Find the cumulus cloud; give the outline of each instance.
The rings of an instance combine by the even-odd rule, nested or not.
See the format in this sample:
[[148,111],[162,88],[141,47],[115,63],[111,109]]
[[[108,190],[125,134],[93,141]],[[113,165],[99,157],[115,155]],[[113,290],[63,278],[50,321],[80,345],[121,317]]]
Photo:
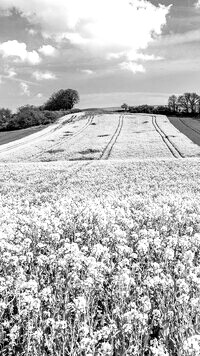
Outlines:
[[48,5],[46,0],[1,0],[0,8],[5,10],[13,6],[19,9],[23,15],[27,17],[32,24],[39,24],[44,36],[54,36],[58,41],[65,37],[73,44],[78,46],[85,47],[92,51],[99,51],[100,54],[106,56],[111,52],[116,54],[122,52],[128,53],[131,51],[137,52],[141,49],[145,49],[155,36],[161,34],[163,25],[166,25],[166,17],[170,10],[170,6],[158,5],[157,7],[147,0],[56,0],[48,0]]
[[198,0],[195,5],[197,7],[195,8],[200,8],[200,0]]
[[42,45],[44,46],[40,47],[38,51],[44,55],[47,56],[55,56],[56,52],[56,48],[50,45]]
[[1,43],[0,44],[0,53],[4,58],[11,57],[17,58],[16,61],[28,62],[30,64],[35,65],[39,63],[40,63],[41,60],[39,54],[34,50],[30,52],[27,49],[27,47],[25,43],[21,43],[16,40],[9,40],[9,41]]
[[34,71],[32,75],[37,81],[46,80],[51,80],[56,79],[55,73],[54,75],[53,73],[46,71],[48,72],[44,72],[36,71],[35,72]]
[[138,72],[143,73],[145,72],[145,67],[144,69],[143,65],[133,62],[129,62],[131,61],[127,62],[123,62],[119,64],[119,66],[122,70],[126,70],[130,71],[134,74]]
[[27,83],[23,82],[20,83],[21,94],[26,96],[30,96],[30,92],[29,85]]

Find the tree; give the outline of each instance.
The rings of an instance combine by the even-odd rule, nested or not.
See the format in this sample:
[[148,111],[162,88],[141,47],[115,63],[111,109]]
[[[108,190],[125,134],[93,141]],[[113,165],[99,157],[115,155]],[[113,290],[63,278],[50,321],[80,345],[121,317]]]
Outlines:
[[125,102],[122,106],[121,104],[121,108],[125,110],[123,111],[127,111],[129,108],[129,107]]
[[189,101],[189,95],[190,95],[189,93],[185,93],[185,94],[179,96],[178,99],[178,104],[183,111],[187,113],[189,113],[190,106]]
[[54,93],[44,105],[43,108],[45,110],[50,110],[54,111],[59,110],[71,110],[75,104],[77,104],[79,101],[79,95],[77,91],[72,89],[68,89],[64,90],[62,89],[57,92]]
[[178,101],[178,103],[183,110],[184,111],[187,113],[192,113],[192,114],[196,113],[199,109],[200,98],[198,94],[194,93],[184,93],[183,95],[179,96]]
[[190,93],[189,101],[190,103],[190,109],[192,114],[194,114],[199,111],[200,96],[196,93]]
[[178,105],[178,99],[176,95],[173,95],[169,97],[168,102],[168,106],[170,110],[170,111],[175,113],[177,111]]
[[0,111],[0,130],[6,130],[8,123],[11,119],[12,118],[12,114],[11,110],[3,108],[1,108]]

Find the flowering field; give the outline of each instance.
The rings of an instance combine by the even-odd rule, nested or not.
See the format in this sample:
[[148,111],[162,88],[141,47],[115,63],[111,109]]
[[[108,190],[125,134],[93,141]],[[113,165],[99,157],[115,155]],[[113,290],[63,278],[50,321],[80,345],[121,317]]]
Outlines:
[[139,159],[143,159],[159,157],[171,157],[172,155],[167,147],[162,140],[160,136],[156,131],[152,123],[152,115],[137,115],[129,115],[125,116],[123,126],[121,132],[113,149],[110,156],[110,159],[120,159],[124,158]]
[[69,141],[72,139],[72,135],[76,137],[77,133],[81,133],[88,126],[89,122],[92,118],[88,115],[83,112],[75,115],[70,114],[63,117],[56,121],[56,123],[50,125],[46,128],[29,136],[27,136],[22,139],[11,142],[0,146],[0,161],[7,162],[16,162],[36,160],[42,160],[43,154],[48,151],[53,152],[58,150],[61,142],[65,141]]
[[179,160],[175,159],[146,160],[139,162],[126,161],[66,162],[0,164],[0,344],[0,352],[2,356],[12,355],[41,356],[46,355],[69,356],[199,356],[200,350],[200,188],[199,158]]
[[92,116],[79,114],[73,117],[75,118],[70,122],[72,115],[68,115],[61,119],[55,124],[29,138],[27,137],[24,139],[15,143],[10,143],[0,147],[0,161],[7,162],[46,161],[69,160],[78,160],[99,159],[108,143],[111,139],[117,127],[119,119],[119,115],[98,115]]
[[92,160],[100,158],[106,146],[111,139],[117,127],[119,119],[119,115],[94,115],[92,122],[82,134],[78,136],[73,140],[69,142],[66,140],[60,141],[59,150],[52,155],[51,151],[49,152],[45,152],[42,154],[42,158],[44,161],[57,160]]
[[[108,114],[88,114],[82,113],[74,115],[67,115],[54,124],[41,131],[17,141],[0,146],[0,162],[35,162],[40,161],[44,162],[64,160],[67,161],[90,160],[109,159],[113,160],[120,159],[130,159],[134,160],[158,158],[169,158],[173,156],[172,151],[177,149],[182,157],[200,156],[200,147],[196,145],[172,125],[166,116],[156,116],[156,126],[151,115],[143,114],[130,115]],[[166,139],[173,149],[171,151],[166,143]]]

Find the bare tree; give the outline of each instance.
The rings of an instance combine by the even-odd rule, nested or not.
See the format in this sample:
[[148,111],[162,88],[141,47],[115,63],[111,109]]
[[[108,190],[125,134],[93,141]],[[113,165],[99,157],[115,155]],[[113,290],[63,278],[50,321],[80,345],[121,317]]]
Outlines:
[[200,97],[197,93],[190,93],[190,99],[189,97],[190,107],[191,113],[193,114],[197,112],[198,112],[199,109]]
[[178,105],[178,99],[176,95],[171,95],[168,100],[168,106],[170,110],[170,111],[175,112],[177,111]]
[[192,114],[196,113],[199,109],[200,98],[198,94],[194,93],[184,93],[183,95],[179,96],[178,101],[178,103],[183,110],[184,111],[187,113],[192,113]]
[[179,96],[178,99],[178,104],[182,110],[186,112],[187,113],[189,113],[190,109],[190,105],[189,100],[190,93],[186,93],[184,94]]

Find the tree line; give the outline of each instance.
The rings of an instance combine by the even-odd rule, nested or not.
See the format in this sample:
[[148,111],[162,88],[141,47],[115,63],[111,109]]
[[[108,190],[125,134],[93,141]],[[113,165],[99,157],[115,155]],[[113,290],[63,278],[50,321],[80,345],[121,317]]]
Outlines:
[[170,96],[168,100],[168,106],[171,112],[174,113],[183,113],[195,115],[200,113],[200,96],[196,93],[183,93],[185,94],[179,96],[173,95]]
[[28,105],[22,106],[18,108],[16,113],[14,115],[11,110],[3,108],[0,109],[0,131],[16,130],[20,129],[24,129],[32,126],[45,125],[55,122],[58,118],[70,113],[73,112],[81,111],[77,109],[73,109],[74,105],[79,102],[79,95],[77,91],[72,89],[62,89],[52,94],[52,95],[47,101],[47,102],[40,106]]
[[200,96],[196,93],[185,93],[183,94],[178,96],[173,94],[168,99],[168,105],[146,105],[132,106],[128,106],[125,102],[121,107],[122,109],[133,113],[147,113],[152,114],[175,115],[179,115],[186,116],[184,115],[192,116],[196,116],[200,114]]

